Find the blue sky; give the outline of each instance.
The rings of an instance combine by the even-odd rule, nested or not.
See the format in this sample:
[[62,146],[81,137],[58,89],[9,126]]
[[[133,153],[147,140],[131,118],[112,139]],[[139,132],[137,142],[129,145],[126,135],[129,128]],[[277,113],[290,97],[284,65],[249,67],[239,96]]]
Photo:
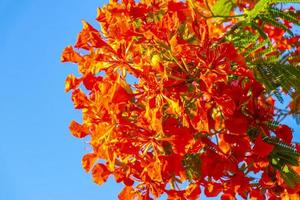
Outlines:
[[[0,67],[1,72],[0,83],[1,87],[0,96],[0,132],[1,136],[0,149],[0,200],[64,200],[68,199],[77,200],[92,200],[96,199],[115,200],[122,186],[117,184],[111,179],[101,187],[96,186],[91,180],[90,175],[86,174],[81,167],[81,157],[87,150],[87,146],[84,142],[72,137],[69,133],[68,126],[72,119],[80,119],[80,113],[74,110],[69,94],[64,93],[64,81],[67,74],[76,72],[76,66],[69,64],[60,64],[60,55],[64,47],[75,42],[77,34],[81,29],[81,20],[84,19],[97,26],[94,19],[96,15],[96,8],[102,5],[103,1],[89,0],[0,0],[0,7],[0,56],[1,60]],[[288,120],[295,130],[299,129],[292,121]]]
[[81,169],[81,157],[86,151],[87,146],[84,142],[74,138],[69,134],[68,125],[73,118],[79,118],[80,114],[73,109],[69,94],[64,94],[64,81],[68,73],[76,72],[76,66],[60,63],[60,54],[65,46],[74,43],[78,32],[82,29],[81,20],[85,19],[91,22],[95,22],[96,10],[103,2],[92,0],[41,0],[0,0],[0,33],[1,39],[0,54],[1,62],[0,67],[1,71],[0,86],[1,84],[0,101],[1,112],[0,119],[1,128],[0,159],[0,200],[63,200],[70,199],[74,200],[101,199],[114,200],[121,186],[110,182],[102,187],[98,187],[91,181],[91,177]]

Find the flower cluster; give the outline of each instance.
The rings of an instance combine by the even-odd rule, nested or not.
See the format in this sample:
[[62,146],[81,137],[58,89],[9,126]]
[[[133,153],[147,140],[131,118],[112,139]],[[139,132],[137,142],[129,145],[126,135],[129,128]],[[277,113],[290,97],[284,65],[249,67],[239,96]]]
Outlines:
[[[72,120],[70,127],[71,132],[75,137],[82,138],[88,136],[92,151],[86,154],[82,160],[83,167],[87,172],[91,171],[94,181],[101,186],[112,175],[117,182],[121,182],[126,185],[119,195],[119,199],[156,199],[166,192],[168,199],[198,199],[202,188],[207,197],[213,197],[221,194],[223,199],[235,199],[236,193],[244,198],[250,197],[254,199],[276,199],[278,195],[297,193],[300,188],[299,183],[287,184],[276,167],[277,146],[272,141],[276,139],[290,145],[292,141],[292,131],[287,125],[269,126],[274,116],[274,101],[272,97],[266,97],[263,85],[258,82],[249,68],[244,57],[237,51],[232,43],[224,41],[221,33],[228,29],[224,26],[216,24],[208,16],[208,8],[204,1],[143,0],[138,3],[128,0],[122,2],[112,1],[98,11],[97,19],[101,25],[101,31],[85,22],[74,47],[68,46],[63,52],[62,61],[77,63],[80,75],[77,77],[72,74],[67,77],[65,91],[71,91],[75,108],[82,110],[83,121],[79,123]],[[300,168],[285,165],[287,171],[296,170]]]

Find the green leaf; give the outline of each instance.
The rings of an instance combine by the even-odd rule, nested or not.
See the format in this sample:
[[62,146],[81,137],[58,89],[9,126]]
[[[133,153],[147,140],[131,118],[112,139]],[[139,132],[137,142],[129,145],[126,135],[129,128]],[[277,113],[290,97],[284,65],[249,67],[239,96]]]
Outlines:
[[272,157],[271,162],[273,165],[278,165],[278,160],[274,158],[273,159]]
[[[280,87],[282,88],[286,91],[296,90],[294,91],[299,92],[300,92],[300,82],[299,82],[297,77],[300,77],[300,68],[290,64],[286,64],[280,63],[280,61],[276,58],[269,57],[269,58],[261,60],[255,64],[254,65],[254,72],[256,76],[256,77],[260,82],[264,84],[268,92],[274,92],[275,96],[277,91]],[[280,92],[277,92],[278,93],[280,94]]]
[[231,10],[234,5],[233,1],[231,0],[217,0],[217,1],[212,8],[212,11],[214,15],[221,16],[227,16],[229,15]]
[[282,170],[284,173],[289,173],[289,167],[286,165],[285,165]]
[[198,154],[186,154],[183,159],[182,163],[187,175],[190,180],[197,178],[199,178],[201,175],[201,170],[200,172],[201,164],[200,155]]
[[259,17],[264,21],[267,22],[275,27],[282,29],[288,33],[288,34],[292,36],[294,35],[292,31],[287,27],[283,24],[277,21],[273,18],[271,17],[273,16],[263,16]]
[[266,125],[271,129],[275,129],[279,127],[278,126],[281,124],[279,122],[275,121],[270,121],[262,123]]
[[254,22],[249,23],[251,24],[252,28],[254,28],[261,36],[262,37],[265,39],[269,39],[265,32],[264,32],[262,28],[260,28],[258,24]]
[[298,20],[296,14],[291,12],[287,12],[280,10],[276,8],[269,8],[269,12],[275,19],[275,17],[279,17],[283,19],[293,23],[297,25],[300,25],[300,20]]
[[[268,8],[272,10],[276,10],[282,12],[284,12],[274,8],[269,7],[273,4],[284,3],[300,3],[300,0],[260,0],[251,11],[247,10],[246,9],[245,13],[247,16],[247,21],[250,22],[259,15],[268,11]],[[290,16],[285,16],[288,18],[293,18],[293,23],[299,24],[300,22],[297,22],[297,18]],[[285,14],[287,14],[286,12]]]
[[135,20],[134,23],[133,23],[136,28],[140,28],[141,24],[142,24],[142,20],[139,18]]
[[264,40],[264,41],[255,45],[244,53],[245,58],[246,57],[250,55],[252,53],[264,47],[269,44],[270,44],[270,41],[268,40]]
[[300,183],[300,177],[295,171],[290,168],[286,166],[285,167],[289,168],[286,170],[284,170],[285,168],[280,172],[281,176],[284,180],[287,185],[288,183],[288,186],[293,187],[291,188],[295,187],[296,184]]
[[247,21],[250,22],[260,14],[267,11],[268,6],[272,3],[272,0],[260,0],[255,6],[252,10],[248,11],[246,9],[245,14],[247,14]]

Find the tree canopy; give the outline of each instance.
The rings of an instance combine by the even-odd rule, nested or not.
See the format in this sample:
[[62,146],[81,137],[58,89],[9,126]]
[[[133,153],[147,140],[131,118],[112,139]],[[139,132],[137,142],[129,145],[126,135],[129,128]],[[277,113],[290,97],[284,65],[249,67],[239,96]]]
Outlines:
[[[300,15],[294,4],[300,1],[272,0],[246,1],[232,0],[143,0],[136,2],[132,0],[113,0],[98,10],[97,20],[102,28],[97,29],[85,21],[74,46],[67,46],[62,55],[62,62],[72,62],[78,65],[78,75],[71,74],[67,77],[65,87],[66,92],[71,91],[75,109],[82,110],[82,122],[71,121],[70,130],[75,137],[82,138],[87,137],[92,148],[82,159],[82,164],[87,173],[91,171],[94,182],[101,185],[112,175],[118,183],[122,182],[125,186],[118,196],[120,200],[131,199],[157,199],[163,194],[167,194],[169,200],[198,199],[202,189],[206,197],[214,197],[221,194],[221,199],[236,199],[237,195],[245,199],[261,200],[266,199],[298,199],[300,192],[300,173],[299,158],[300,144],[293,141],[293,130],[281,122],[286,116],[293,115],[296,121],[300,123],[300,52],[300,37],[296,31],[300,23]],[[291,99],[286,109],[276,108],[275,101],[284,102],[283,95],[289,95]]]

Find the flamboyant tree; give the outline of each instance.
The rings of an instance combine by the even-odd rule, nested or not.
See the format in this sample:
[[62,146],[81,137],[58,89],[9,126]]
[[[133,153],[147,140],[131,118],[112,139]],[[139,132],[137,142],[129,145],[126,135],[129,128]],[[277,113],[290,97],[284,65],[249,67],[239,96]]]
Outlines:
[[[83,157],[82,162],[83,167],[87,172],[91,171],[93,179],[99,186],[111,176],[125,185],[119,195],[119,199],[155,199],[166,193],[169,200],[198,199],[202,189],[207,197],[213,197],[221,194],[221,199],[235,199],[237,194],[245,199],[298,199],[300,192],[299,144],[293,142],[293,130],[280,122],[285,117],[292,114],[299,121],[300,100],[299,63],[300,37],[296,34],[300,19],[299,10],[287,3],[300,1],[270,0],[251,1],[227,0],[142,0],[138,2],[131,0],[113,1],[98,10],[97,20],[101,26],[100,31],[84,21],[82,30],[79,34],[75,45],[66,47],[62,56],[62,62],[72,62],[78,64],[79,76],[69,75],[66,80],[65,91],[72,91],[72,98],[75,108],[82,110],[82,122],[71,121],[70,130],[75,137],[82,138],[87,137],[92,150]],[[283,94],[291,95],[292,99],[286,109],[275,108],[275,100],[283,101]]]

